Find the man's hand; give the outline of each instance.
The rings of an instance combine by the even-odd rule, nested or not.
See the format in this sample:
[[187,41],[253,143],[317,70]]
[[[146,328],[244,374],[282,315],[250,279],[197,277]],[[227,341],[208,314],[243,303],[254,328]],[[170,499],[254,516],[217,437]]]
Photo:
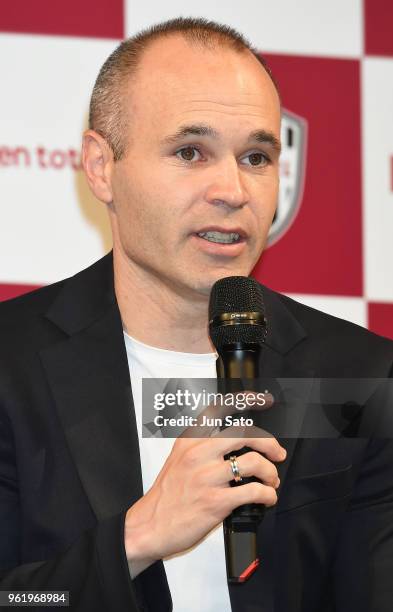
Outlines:
[[[256,437],[256,427],[250,433],[253,437],[235,437],[239,431],[231,433],[234,428],[228,428],[212,438],[196,439],[184,437],[177,439],[167,460],[150,490],[128,510],[125,523],[125,548],[133,578],[157,560],[184,551],[195,544],[229,515],[234,508],[249,503],[259,503],[272,507],[277,501],[276,489],[279,485],[277,469],[273,462],[284,461],[286,452],[274,437]],[[241,475],[245,477],[254,476],[263,482],[251,482],[238,487],[231,487],[230,482],[233,478],[230,462],[223,459],[225,454],[241,449],[245,446],[254,449],[238,457],[237,462]],[[259,429],[261,436],[270,434]]]

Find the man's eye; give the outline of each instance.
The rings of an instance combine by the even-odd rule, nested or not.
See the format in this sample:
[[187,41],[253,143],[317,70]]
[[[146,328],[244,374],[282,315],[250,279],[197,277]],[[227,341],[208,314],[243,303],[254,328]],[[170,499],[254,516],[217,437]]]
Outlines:
[[195,161],[195,155],[194,157],[195,152],[199,155],[201,154],[200,153],[196,147],[190,146],[186,146],[188,147],[182,147],[184,148],[178,150],[176,153],[177,156],[184,161]]
[[246,159],[248,158],[250,163],[246,165],[257,166],[263,166],[269,163],[269,158],[264,153],[260,152],[255,152],[248,155],[244,158],[242,159]]

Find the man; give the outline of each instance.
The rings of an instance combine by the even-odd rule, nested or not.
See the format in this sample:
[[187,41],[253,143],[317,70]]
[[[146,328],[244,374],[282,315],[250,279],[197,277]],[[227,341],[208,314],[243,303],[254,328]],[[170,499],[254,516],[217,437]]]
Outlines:
[[[113,253],[79,275],[2,306],[0,487],[2,590],[69,590],[72,610],[169,610],[171,590],[175,611],[204,610],[348,611],[388,612],[392,603],[393,447],[391,441],[362,439],[279,441],[271,438],[231,439],[178,439],[166,452],[143,440],[140,434],[140,383],[142,376],[177,376],[188,371],[214,374],[215,355],[207,331],[207,305],[212,284],[222,277],[249,274],[264,247],[277,202],[280,123],[279,95],[268,72],[236,31],[203,21],[179,19],[162,25],[122,45],[103,66],[91,99],[90,128],[84,135],[83,156],[85,173],[92,191],[107,206],[113,234]],[[269,330],[263,355],[266,376],[385,377],[392,373],[393,343],[264,289]],[[221,522],[237,505],[258,502],[268,507],[258,535],[262,564],[247,583],[226,588]],[[237,459],[241,475],[258,477],[262,482],[229,487],[233,474],[225,453],[248,444],[253,450]],[[279,503],[276,491],[282,475]]]

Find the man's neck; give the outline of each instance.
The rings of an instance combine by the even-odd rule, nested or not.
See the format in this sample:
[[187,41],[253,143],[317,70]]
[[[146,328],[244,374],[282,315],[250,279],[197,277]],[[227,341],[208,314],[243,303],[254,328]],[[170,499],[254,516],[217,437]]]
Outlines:
[[179,352],[200,353],[214,352],[214,348],[210,340],[208,332],[208,299],[192,300],[180,295],[158,279],[150,276],[132,265],[125,265],[125,262],[114,256],[114,267],[115,290],[124,329],[127,334],[144,343],[155,347]]

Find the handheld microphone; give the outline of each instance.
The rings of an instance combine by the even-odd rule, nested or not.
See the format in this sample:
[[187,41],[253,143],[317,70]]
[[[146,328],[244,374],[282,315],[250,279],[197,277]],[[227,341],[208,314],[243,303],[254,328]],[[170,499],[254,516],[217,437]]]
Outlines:
[[[221,279],[215,283],[211,291],[209,307],[209,334],[218,354],[216,365],[219,391],[226,393],[244,390],[252,390],[253,380],[260,376],[260,353],[265,340],[267,330],[262,289],[254,279],[241,276],[234,276]],[[224,535],[228,582],[243,583],[250,577],[259,565],[257,553],[257,528],[264,516],[265,508],[262,504],[247,504],[234,509],[224,522]],[[251,449],[245,446],[243,449],[229,453],[224,459],[243,454]],[[253,478],[242,478],[241,482],[232,481],[230,486],[238,486],[259,479]]]

